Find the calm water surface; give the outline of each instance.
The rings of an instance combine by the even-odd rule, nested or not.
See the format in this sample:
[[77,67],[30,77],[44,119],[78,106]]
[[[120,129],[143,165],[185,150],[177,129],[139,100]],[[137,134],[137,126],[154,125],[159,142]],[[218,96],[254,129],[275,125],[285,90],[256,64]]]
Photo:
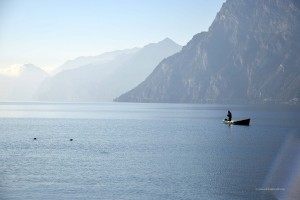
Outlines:
[[[163,199],[175,200],[180,199],[296,199],[300,194],[300,108],[295,106],[241,106],[168,104],[87,103],[0,103],[0,199],[24,200],[47,199],[124,199],[132,200]],[[221,123],[226,116],[228,108],[232,111],[234,119],[251,117],[251,126],[229,126]]]

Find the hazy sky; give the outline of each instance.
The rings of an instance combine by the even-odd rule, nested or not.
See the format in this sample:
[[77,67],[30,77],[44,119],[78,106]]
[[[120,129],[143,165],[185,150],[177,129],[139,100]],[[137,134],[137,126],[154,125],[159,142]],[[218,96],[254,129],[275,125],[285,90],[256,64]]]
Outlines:
[[57,67],[62,64],[67,60],[80,56],[98,55],[104,52],[135,47],[141,47],[147,44],[160,41],[167,37],[184,46],[195,34],[203,31],[207,31],[209,27],[225,0],[215,0],[211,1],[205,0],[0,0],[0,67],[8,67],[14,64],[20,64],[31,63],[41,67]]

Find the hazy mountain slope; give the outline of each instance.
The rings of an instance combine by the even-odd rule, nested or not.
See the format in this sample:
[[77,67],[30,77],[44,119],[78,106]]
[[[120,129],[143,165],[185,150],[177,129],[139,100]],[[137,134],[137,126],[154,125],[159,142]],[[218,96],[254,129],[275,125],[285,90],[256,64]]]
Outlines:
[[82,66],[86,66],[92,64],[96,64],[100,65],[114,60],[115,59],[119,56],[123,54],[133,54],[140,50],[140,48],[132,48],[134,49],[122,50],[118,50],[111,52],[104,53],[97,56],[83,56],[76,58],[75,59],[66,61],[62,66],[58,67],[55,73],[58,73],[64,70],[68,70],[77,68]]
[[134,87],[146,78],[163,58],[167,57],[181,50],[181,47],[169,39],[166,39],[158,43],[148,45],[140,49],[130,50],[118,51],[118,55],[114,55],[114,58],[106,62],[97,62],[75,68],[76,69],[65,70],[46,80],[41,86],[36,95],[36,100],[45,101],[111,101],[116,97]]
[[294,0],[227,0],[217,15],[208,32],[199,33],[178,53],[160,63],[152,74],[142,83],[134,89],[116,99],[118,101],[147,102],[175,102],[198,103],[238,103],[261,102],[285,102],[294,101],[300,98],[300,19],[299,1]]
[[42,81],[47,78],[48,74],[37,66],[30,64],[26,64],[24,65],[15,65],[5,69],[0,69],[0,101],[31,101],[33,95],[36,91]]

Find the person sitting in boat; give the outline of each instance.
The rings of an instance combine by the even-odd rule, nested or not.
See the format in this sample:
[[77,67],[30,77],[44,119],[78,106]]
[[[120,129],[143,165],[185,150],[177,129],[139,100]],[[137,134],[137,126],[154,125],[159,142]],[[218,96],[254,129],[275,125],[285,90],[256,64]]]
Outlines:
[[232,120],[232,113],[228,110],[228,111],[227,117],[229,117],[225,120],[230,121]]

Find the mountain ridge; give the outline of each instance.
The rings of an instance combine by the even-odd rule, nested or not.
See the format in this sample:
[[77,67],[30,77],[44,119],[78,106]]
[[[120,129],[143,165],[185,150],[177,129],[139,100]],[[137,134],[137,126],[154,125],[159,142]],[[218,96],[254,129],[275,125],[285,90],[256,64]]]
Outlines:
[[224,4],[207,32],[197,33],[180,52],[161,62],[147,79],[135,88],[115,99],[115,101],[144,102],[200,103],[238,103],[297,102],[300,97],[300,59],[296,56],[300,54],[300,25],[299,3],[292,0],[281,0],[267,1],[227,0]]
[[64,70],[48,79],[42,84],[35,96],[36,101],[80,101],[111,101],[116,97],[137,85],[149,75],[157,64],[164,58],[169,56],[181,50],[182,47],[169,39],[165,39],[157,43],[152,43],[144,46],[143,48],[120,51],[116,52],[119,53],[113,59],[108,62],[97,62],[88,62],[89,64],[84,65],[73,63],[73,69]]
[[33,101],[32,96],[36,91],[42,81],[48,77],[48,75],[45,71],[38,67],[32,64],[17,64],[19,65],[14,65],[8,68],[2,69],[0,71],[0,101]]
[[79,67],[97,63],[98,64],[102,64],[110,61],[114,59],[122,54],[126,54],[127,53],[129,54],[137,52],[140,48],[136,47],[131,49],[117,50],[109,52],[105,52],[101,54],[94,56],[82,56],[75,58],[71,60],[68,60],[62,65],[56,69],[55,74],[56,74],[64,70],[69,70],[74,69]]

